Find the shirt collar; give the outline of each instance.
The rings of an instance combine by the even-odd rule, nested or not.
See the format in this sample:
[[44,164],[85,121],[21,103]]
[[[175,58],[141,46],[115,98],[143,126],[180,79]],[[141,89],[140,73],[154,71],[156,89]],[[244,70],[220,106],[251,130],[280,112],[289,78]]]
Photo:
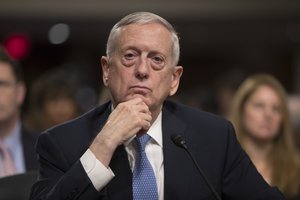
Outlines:
[[158,116],[150,128],[147,132],[148,135],[151,136],[154,141],[158,143],[158,145],[162,146],[162,115],[161,113],[163,112],[160,112]]
[[[162,147],[163,146],[162,139],[162,112],[160,112],[158,116],[147,132],[147,133],[158,145]],[[126,146],[128,146],[136,136],[136,135],[129,139],[123,144]]]
[[17,149],[15,147],[19,146],[21,134],[20,136],[21,129],[21,125],[18,121],[16,125],[12,131],[3,141],[4,144],[7,145],[12,153],[13,156],[15,156],[16,152]]

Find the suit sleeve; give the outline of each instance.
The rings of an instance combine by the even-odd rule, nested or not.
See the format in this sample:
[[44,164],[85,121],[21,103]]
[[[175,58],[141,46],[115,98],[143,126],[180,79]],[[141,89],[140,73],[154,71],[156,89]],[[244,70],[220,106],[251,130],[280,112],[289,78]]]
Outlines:
[[102,191],[98,192],[92,184],[79,159],[74,163],[68,163],[68,160],[62,151],[57,142],[55,142],[55,138],[50,134],[45,133],[40,136],[37,144],[36,149],[38,156],[40,167],[40,172],[38,180],[32,187],[31,195],[30,200],[38,200],[64,200],[71,199],[86,200],[101,199],[105,192],[105,187]]
[[228,128],[226,156],[227,157],[224,169],[223,178],[223,187],[222,191],[223,195],[223,199],[232,199],[230,200],[247,199],[251,200],[260,199],[266,199],[283,200],[285,199],[281,193],[275,188],[271,188],[265,181],[261,175],[258,172],[248,156],[245,152],[241,147],[236,138],[235,132],[230,122],[229,124]]

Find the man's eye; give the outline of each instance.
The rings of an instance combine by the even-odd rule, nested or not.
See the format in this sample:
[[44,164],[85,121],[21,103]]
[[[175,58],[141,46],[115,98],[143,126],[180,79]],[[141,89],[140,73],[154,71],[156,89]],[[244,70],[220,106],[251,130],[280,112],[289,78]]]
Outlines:
[[163,57],[159,56],[154,56],[150,59],[152,59],[152,67],[156,70],[161,70],[165,65],[165,61]]
[[0,87],[4,88],[5,87],[10,87],[8,86],[12,85],[12,83],[8,81],[4,81],[0,80]]
[[156,57],[153,57],[154,62],[158,64],[162,63],[163,61],[164,60],[160,57],[158,56],[154,56]]
[[122,61],[123,65],[127,66],[127,67],[131,66],[136,62],[137,54],[133,53],[130,53],[129,52],[125,53],[122,57]]
[[129,53],[124,55],[125,59],[130,60],[134,58],[135,56],[133,55],[135,54]]

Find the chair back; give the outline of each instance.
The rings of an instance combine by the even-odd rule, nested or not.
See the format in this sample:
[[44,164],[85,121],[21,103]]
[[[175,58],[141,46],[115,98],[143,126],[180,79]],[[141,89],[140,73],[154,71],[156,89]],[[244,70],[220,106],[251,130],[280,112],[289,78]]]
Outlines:
[[28,200],[29,198],[32,185],[36,182],[38,174],[38,172],[36,171],[31,171],[24,173],[0,178],[0,200]]

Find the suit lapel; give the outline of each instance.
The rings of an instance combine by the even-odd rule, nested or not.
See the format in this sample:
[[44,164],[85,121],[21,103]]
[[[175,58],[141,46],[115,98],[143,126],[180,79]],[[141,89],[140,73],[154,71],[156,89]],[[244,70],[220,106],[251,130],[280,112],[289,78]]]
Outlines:
[[37,156],[35,153],[35,144],[37,140],[38,134],[36,133],[31,133],[26,130],[22,127],[21,130],[21,138],[23,146],[23,152],[25,164],[26,171],[36,170],[38,169],[38,165]]
[[162,125],[163,138],[164,172],[164,200],[184,199],[188,196],[185,195],[187,194],[188,186],[187,184],[189,177],[186,176],[188,168],[186,163],[191,162],[188,156],[184,150],[178,147],[172,142],[170,138],[172,134],[179,134],[184,137],[185,133],[186,125],[183,121],[177,118],[172,107],[166,105],[163,110]]
[[112,180],[107,187],[107,191],[109,199],[115,200],[124,199],[132,199],[132,174],[129,163],[127,155],[127,153],[124,146],[120,145],[116,150],[111,161],[110,166],[112,170],[115,174],[115,176]]
[[96,116],[94,117],[93,118],[91,121],[92,122],[91,127],[92,138],[95,138],[97,134],[98,134],[105,124],[111,112],[111,102],[107,102],[107,103],[100,107],[95,111],[94,112]]
[[[112,158],[110,163],[110,167],[115,175],[115,176],[109,183],[105,189],[108,197],[108,199],[114,200],[125,199],[132,199],[131,186],[132,173],[130,167],[127,155],[127,153],[123,145],[120,145],[115,151]],[[103,113],[98,116],[93,120],[92,129],[92,138],[93,138],[98,134],[105,124],[111,112],[111,103],[107,103],[105,107],[107,108],[105,109]],[[100,113],[102,112],[97,112]]]

